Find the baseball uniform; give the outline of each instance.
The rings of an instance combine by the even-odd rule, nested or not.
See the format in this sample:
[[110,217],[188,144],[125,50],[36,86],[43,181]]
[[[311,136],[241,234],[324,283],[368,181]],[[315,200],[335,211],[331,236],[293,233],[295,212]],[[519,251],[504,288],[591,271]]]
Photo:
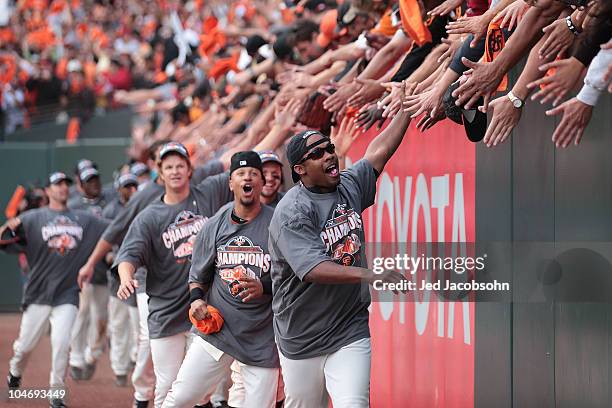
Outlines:
[[[83,368],[87,364],[94,364],[103,354],[106,341],[106,329],[108,318],[108,304],[109,298],[106,273],[108,268],[105,262],[101,261],[96,266],[91,282],[81,290],[79,312],[73,328],[70,357],[70,366]],[[106,198],[102,196],[91,199],[80,195],[68,201],[68,208],[75,210],[80,210],[88,212],[97,217],[102,219],[102,212],[107,203]]]
[[304,278],[315,266],[325,261],[367,268],[361,212],[374,203],[376,188],[376,174],[369,161],[361,160],[352,167],[341,172],[341,180],[336,190],[329,193],[314,193],[300,183],[286,193],[276,209],[270,225],[270,250],[272,266],[274,326],[285,384],[285,407],[327,407],[327,390],[335,407],[369,407],[369,384],[370,358],[368,312],[370,297],[367,285],[357,284],[325,284],[305,282]]
[[149,299],[148,325],[154,369],[156,377],[155,406],[160,407],[180,367],[188,341],[191,324],[188,319],[189,300],[188,279],[193,243],[196,235],[207,221],[221,206],[230,201],[233,197],[228,187],[228,174],[221,174],[207,179],[196,188],[191,187],[189,197],[180,203],[173,205],[168,205],[163,202],[161,197],[151,204],[134,219],[123,242],[115,263],[128,262],[136,267],[143,266],[147,268],[146,289]]
[[79,290],[77,279],[79,269],[85,262],[107,224],[87,212],[70,210],[56,211],[46,207],[28,211],[19,216],[21,225],[17,232],[18,242],[1,246],[8,252],[25,252],[29,264],[31,268],[24,292],[23,303],[24,310],[19,336],[13,346],[14,354],[10,362],[10,373],[14,376],[21,377],[29,356],[50,323],[51,327],[52,365],[50,377],[50,387],[63,387],[67,368],[71,329],[77,315],[79,300]]
[[[149,297],[146,292],[146,267],[137,268],[135,276],[139,283],[136,293],[136,299],[139,315],[138,353],[135,368],[131,378],[135,389],[134,398],[139,401],[147,401],[153,398],[153,383],[152,363],[150,359],[150,348],[148,326],[148,301]],[[139,191],[131,197],[126,206],[118,213],[104,233],[102,239],[114,245],[120,245],[135,217],[151,203],[159,199],[164,192],[164,186],[152,181],[144,185],[139,186]],[[213,160],[200,167],[196,168],[194,172],[196,184],[206,183],[206,179],[223,171],[223,164],[217,160]],[[194,186],[194,176],[190,183]]]
[[196,238],[193,260],[188,280],[210,286],[207,295],[207,303],[218,309],[225,321],[219,332],[207,335],[193,329],[199,337],[190,348],[163,407],[176,407],[193,406],[203,394],[210,393],[227,372],[234,358],[238,361],[245,388],[244,407],[260,407],[269,408],[275,406],[279,372],[279,363],[272,325],[271,294],[265,294],[244,304],[236,287],[243,275],[260,280],[270,273],[270,256],[268,252],[268,228],[273,212],[272,208],[263,205],[260,213],[248,223],[238,224],[230,219],[235,203],[229,203],[210,219]]
[[[120,300],[117,296],[117,291],[119,287],[119,280],[117,276],[109,271],[107,272],[109,295],[109,318],[110,352],[111,368],[116,376],[122,376],[127,375],[129,367],[130,360],[137,361],[137,356],[136,347],[139,329],[138,313],[135,297],[131,297],[125,301]],[[102,213],[103,218],[111,221],[123,209],[124,205],[118,198],[107,205],[104,209]],[[115,254],[118,250],[118,246],[114,246],[113,251]]]

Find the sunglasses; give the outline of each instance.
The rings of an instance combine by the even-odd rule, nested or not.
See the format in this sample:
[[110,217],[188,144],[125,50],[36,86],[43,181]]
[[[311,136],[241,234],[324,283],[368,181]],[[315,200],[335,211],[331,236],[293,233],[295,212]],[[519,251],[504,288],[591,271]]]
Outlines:
[[330,154],[334,154],[335,152],[335,146],[333,143],[329,143],[324,147],[317,147],[313,149],[310,153],[303,158],[297,163],[295,164],[301,164],[310,159],[315,160],[317,160],[323,157],[325,153],[326,152]]

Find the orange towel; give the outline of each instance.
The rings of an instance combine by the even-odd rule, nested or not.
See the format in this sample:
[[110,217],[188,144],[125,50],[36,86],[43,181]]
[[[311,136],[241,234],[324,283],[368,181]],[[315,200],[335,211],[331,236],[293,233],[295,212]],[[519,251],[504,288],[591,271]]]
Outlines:
[[26,191],[23,186],[19,185],[16,189],[9,201],[5,210],[5,215],[7,219],[13,218],[17,216],[18,209],[20,204],[22,200],[26,195]]
[[66,134],[66,141],[70,144],[74,144],[77,140],[79,136],[80,132],[80,123],[78,118],[71,118],[68,123]]
[[189,318],[192,323],[198,330],[204,334],[212,334],[220,331],[223,325],[224,321],[218,309],[210,305],[206,306],[210,316],[203,320],[196,320],[189,311]]

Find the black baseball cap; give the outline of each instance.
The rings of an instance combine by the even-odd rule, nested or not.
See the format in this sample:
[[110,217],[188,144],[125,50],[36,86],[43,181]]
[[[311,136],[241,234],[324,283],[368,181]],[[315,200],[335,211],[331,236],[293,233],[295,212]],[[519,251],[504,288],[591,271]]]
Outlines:
[[261,151],[263,152],[259,152],[259,154],[262,164],[264,164],[268,162],[273,162],[277,163],[282,166],[283,164],[279,156],[273,151]]
[[64,173],[62,172],[54,172],[49,175],[47,183],[47,186],[61,183],[62,181],[66,181],[70,184],[72,184],[72,179]]
[[83,170],[79,173],[79,178],[81,182],[85,182],[94,177],[99,177],[100,175],[99,171],[95,168],[94,167],[90,167]]
[[164,144],[159,153],[159,160],[162,161],[166,155],[173,153],[178,154],[184,158],[188,161],[190,160],[189,154],[187,148],[182,144],[178,142],[171,142]]
[[139,183],[137,178],[135,174],[129,173],[121,175],[117,180],[116,183],[116,188],[122,188],[130,186],[135,186],[137,187]]
[[[452,95],[455,89],[457,89],[459,85],[459,81],[454,82],[456,83],[451,84],[444,94],[443,101],[443,105],[446,116],[454,122],[464,126],[468,139],[474,143],[479,142],[483,139],[486,133],[487,125],[487,115],[476,108],[466,110],[459,106],[456,106],[456,99]],[[483,98],[481,97],[475,104],[476,107],[483,104]]]
[[[311,148],[330,140],[327,136],[316,130],[307,130],[298,133],[292,137],[287,146],[287,158],[289,162],[293,181],[297,183],[300,178],[293,168]],[[308,144],[308,139],[314,135],[320,135],[324,137],[318,141]]]
[[258,52],[259,48],[268,43],[262,36],[258,35],[253,35],[248,38],[246,43],[245,48],[247,52],[250,56],[253,56]]
[[230,176],[234,171],[244,167],[250,167],[258,169],[263,175],[262,161],[258,153],[254,151],[244,151],[235,153],[231,158],[230,172]]

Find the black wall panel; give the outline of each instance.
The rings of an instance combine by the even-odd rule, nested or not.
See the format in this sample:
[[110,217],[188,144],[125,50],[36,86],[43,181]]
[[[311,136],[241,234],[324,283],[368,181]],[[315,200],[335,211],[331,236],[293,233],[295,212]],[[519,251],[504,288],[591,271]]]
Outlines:
[[[600,101],[580,145],[557,150],[550,139],[559,118],[548,118],[543,112],[551,107],[528,103],[510,141],[494,149],[477,147],[476,210],[477,245],[486,247],[490,241],[507,240],[506,256],[497,264],[487,261],[492,274],[509,267],[513,276],[513,303],[479,303],[476,307],[475,394],[477,407],[612,407],[611,389],[612,353],[612,308],[601,293],[612,293],[609,276],[612,276],[612,162],[612,97],[605,95]],[[559,260],[567,259],[568,253],[587,259],[583,264],[569,268]],[[560,273],[552,282],[548,281],[552,270]],[[568,291],[568,285],[576,287]]]

